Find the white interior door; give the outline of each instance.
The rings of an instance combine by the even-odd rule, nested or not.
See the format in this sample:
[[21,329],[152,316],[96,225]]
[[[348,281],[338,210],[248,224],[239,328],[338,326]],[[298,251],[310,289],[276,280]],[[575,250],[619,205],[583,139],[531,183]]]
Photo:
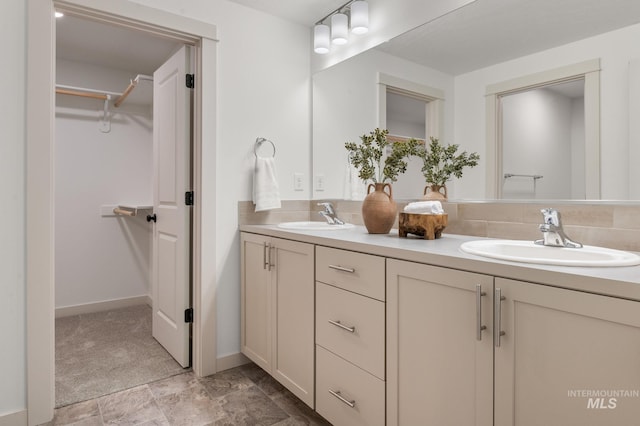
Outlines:
[[190,236],[191,208],[185,205],[185,192],[191,191],[190,164],[190,91],[185,84],[185,77],[190,62],[188,47],[184,46],[154,73],[154,127],[153,131],[154,149],[154,211],[156,218],[153,235],[153,260],[152,283],[153,313],[152,334],[182,366],[187,367],[190,362],[189,350],[190,324],[185,321],[185,310],[191,306],[190,293],[191,284],[190,263]]

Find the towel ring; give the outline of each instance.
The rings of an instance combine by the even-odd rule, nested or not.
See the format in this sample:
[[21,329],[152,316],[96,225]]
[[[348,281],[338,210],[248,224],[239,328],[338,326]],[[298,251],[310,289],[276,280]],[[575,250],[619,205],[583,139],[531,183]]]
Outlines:
[[272,157],[275,157],[276,152],[276,148],[274,143],[270,140],[265,138],[259,137],[256,140],[254,147],[254,154],[257,158],[258,157],[258,153],[257,152],[260,146],[265,142],[269,142],[271,145],[273,149],[273,153]]

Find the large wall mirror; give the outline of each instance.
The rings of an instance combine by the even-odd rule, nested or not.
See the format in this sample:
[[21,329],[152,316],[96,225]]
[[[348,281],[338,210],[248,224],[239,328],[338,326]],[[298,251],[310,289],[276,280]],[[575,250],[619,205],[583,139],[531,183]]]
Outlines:
[[[444,142],[459,144],[461,149],[481,154],[480,166],[465,170],[463,178],[448,183],[449,198],[456,200],[508,199],[609,200],[640,200],[640,119],[640,8],[638,0],[537,0],[477,0],[463,7],[376,47],[319,72],[313,76],[313,173],[323,181],[323,188],[313,187],[313,198],[353,198],[348,183],[348,160],[344,144],[377,127],[401,129],[393,133],[416,132],[399,136],[438,137]],[[588,83],[579,75],[563,78],[532,90],[512,90],[521,97],[498,94],[498,107],[490,107],[491,89],[526,77],[574,67],[576,63],[596,66],[599,98],[595,109],[592,101],[585,102],[585,92],[594,82],[593,74]],[[396,182],[398,198],[421,198],[425,184],[417,164],[411,164],[407,173]],[[429,114],[435,107],[414,96],[426,87],[438,102],[438,125],[429,130]],[[385,91],[395,78],[409,86],[388,96]],[[540,121],[544,116],[553,118],[554,135],[542,128]],[[541,105],[552,105],[555,109],[537,113]],[[412,105],[421,110],[413,114],[405,110]],[[542,159],[540,165],[532,165],[535,157]],[[412,99],[406,102],[402,100],[403,93]],[[491,120],[501,127],[491,128]]]

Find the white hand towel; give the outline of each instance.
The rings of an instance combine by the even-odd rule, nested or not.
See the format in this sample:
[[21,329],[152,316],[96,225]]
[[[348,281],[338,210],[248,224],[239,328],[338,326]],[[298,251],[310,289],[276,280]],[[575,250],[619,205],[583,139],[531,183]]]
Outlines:
[[404,213],[423,214],[443,214],[444,212],[440,201],[422,201],[420,202],[413,202],[408,204],[404,209]]
[[273,209],[281,208],[281,203],[275,167],[275,161],[274,157],[256,157],[253,185],[253,200],[256,212]]
[[358,174],[358,170],[351,164],[347,164],[345,171],[345,176],[343,192],[345,200],[361,200],[364,198],[363,191],[365,183],[359,178]]

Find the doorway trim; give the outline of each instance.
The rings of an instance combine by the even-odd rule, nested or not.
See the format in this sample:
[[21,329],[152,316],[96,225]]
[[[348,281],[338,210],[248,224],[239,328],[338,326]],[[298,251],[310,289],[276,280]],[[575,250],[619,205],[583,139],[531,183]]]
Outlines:
[[505,95],[516,93],[583,77],[585,81],[584,97],[585,107],[585,170],[589,170],[585,177],[586,199],[600,199],[601,194],[600,179],[600,59],[593,59],[582,62],[536,73],[493,84],[486,87],[486,98],[485,102],[486,122],[486,197],[490,199],[502,198],[502,133],[502,118],[500,98]]
[[196,83],[194,91],[194,137],[193,176],[195,196],[193,212],[193,304],[194,310],[192,367],[197,376],[205,376],[216,372],[215,262],[203,262],[202,259],[215,259],[216,192],[215,186],[216,134],[216,26],[124,0],[27,0],[26,154],[26,327],[27,407],[28,425],[36,425],[51,420],[55,404],[54,265],[54,185],[55,49],[55,27],[54,8],[59,7],[80,16],[154,33],[194,45],[196,54]]

